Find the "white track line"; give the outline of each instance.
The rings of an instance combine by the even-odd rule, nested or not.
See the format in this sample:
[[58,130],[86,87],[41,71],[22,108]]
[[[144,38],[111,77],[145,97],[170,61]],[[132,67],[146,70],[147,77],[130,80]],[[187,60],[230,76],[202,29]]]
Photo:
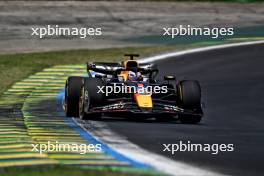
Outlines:
[[[200,176],[211,175],[224,175],[214,171],[185,163],[183,162],[173,160],[168,158],[148,151],[144,149],[139,146],[134,144],[127,140],[123,135],[117,134],[110,130],[106,123],[95,121],[85,121],[77,120],[78,125],[82,127],[84,130],[88,130],[92,135],[102,142],[106,144],[113,149],[127,157],[139,162],[145,163],[160,171],[161,171],[170,175],[185,175],[183,176],[190,175]],[[264,43],[264,41],[255,41],[253,42],[246,42],[240,43],[219,45],[206,47],[173,52],[151,57],[138,60],[142,63],[147,62],[151,62],[161,60],[193,53],[196,53],[213,50],[239,46],[243,46],[256,44],[260,44]]]
[[264,40],[262,40],[260,41],[247,42],[237,43],[225,44],[221,45],[211,46],[199,48],[189,49],[181,51],[177,51],[163,54],[155,56],[144,58],[139,60],[140,63],[145,63],[152,62],[160,60],[167,59],[172,57],[176,57],[183,56],[183,55],[196,53],[208,51],[213,50],[223,49],[226,48],[242,46],[258,44],[263,44],[264,42]]
[[160,171],[169,175],[186,176],[193,176],[191,175],[200,176],[215,176],[224,175],[213,171],[211,171],[208,169],[202,169],[196,166],[194,166],[181,162],[175,161],[166,157],[150,152],[144,149],[139,146],[128,141],[125,137],[118,134],[109,129],[106,123],[97,121],[86,121],[74,118],[72,119],[82,128],[86,131],[93,135],[96,139],[105,144],[106,144],[114,150],[123,155],[131,159],[148,165],[154,168],[159,171]]

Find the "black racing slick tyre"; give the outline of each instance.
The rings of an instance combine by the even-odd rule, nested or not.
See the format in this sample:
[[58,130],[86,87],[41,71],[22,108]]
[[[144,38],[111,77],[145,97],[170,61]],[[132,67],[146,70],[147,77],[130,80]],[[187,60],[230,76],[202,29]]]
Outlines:
[[[190,110],[194,110],[195,112],[200,113],[202,112],[201,105],[201,89],[200,85],[198,81],[186,80],[182,81],[177,85],[178,102],[180,107],[184,109]],[[200,122],[202,117],[202,115],[183,114],[179,114],[179,118],[180,122],[185,123],[195,124]]]
[[90,112],[90,108],[98,106],[103,105],[105,97],[105,95],[103,92],[99,91],[99,88],[97,87],[103,87],[105,86],[105,82],[102,79],[98,78],[93,78],[87,77],[89,78],[84,78],[84,81],[81,90],[79,104],[79,117],[84,120],[89,119],[93,120],[97,120],[101,119],[102,115],[102,113],[98,112]]
[[78,117],[79,115],[79,104],[80,92],[83,80],[83,78],[81,77],[76,76],[72,76],[67,79],[65,87],[65,95],[64,104],[65,112],[67,117]]

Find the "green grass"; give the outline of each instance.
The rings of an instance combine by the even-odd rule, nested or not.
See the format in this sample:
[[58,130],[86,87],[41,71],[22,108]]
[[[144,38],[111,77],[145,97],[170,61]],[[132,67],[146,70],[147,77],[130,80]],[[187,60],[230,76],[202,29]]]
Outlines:
[[41,166],[40,167],[36,167],[14,168],[5,168],[0,170],[0,172],[1,176],[15,176],[13,175],[22,176],[120,176],[124,175],[129,176],[153,176],[164,175],[162,174],[151,170],[143,169],[136,169],[128,168],[124,169],[116,168],[80,168],[79,166],[73,167],[75,166],[61,166],[51,167],[45,166]]
[[0,95],[6,90],[14,83],[36,72],[40,71],[45,68],[50,67],[54,65],[73,64],[83,64],[89,61],[120,61],[125,53],[139,53],[142,57],[154,54],[177,49],[181,49],[187,47],[191,47],[186,45],[173,45],[171,46],[165,45],[161,46],[139,47],[115,48],[109,49],[87,50],[77,50],[63,51],[49,52],[37,53],[15,54],[6,54],[0,55],[0,78],[1,82],[0,87]]
[[[171,46],[164,45],[162,46],[138,47],[116,48],[109,49],[87,50],[56,51],[56,52],[29,53],[21,54],[0,54],[0,78],[1,82],[0,87],[0,95],[14,83],[36,72],[41,71],[45,68],[55,65],[72,64],[83,64],[89,61],[120,61],[124,54],[125,53],[139,53],[143,56],[153,55],[155,53],[159,53],[172,50],[185,48],[190,46],[183,45]],[[96,176],[120,176],[124,175],[129,176],[142,176],[163,175],[151,169],[143,169],[114,167],[105,167],[97,168],[76,166],[76,167],[64,165],[62,166],[58,166],[48,167],[50,166],[20,167],[0,168],[0,176],[11,176],[15,175],[24,176],[36,176],[34,175],[43,176],[79,176],[83,175]]]

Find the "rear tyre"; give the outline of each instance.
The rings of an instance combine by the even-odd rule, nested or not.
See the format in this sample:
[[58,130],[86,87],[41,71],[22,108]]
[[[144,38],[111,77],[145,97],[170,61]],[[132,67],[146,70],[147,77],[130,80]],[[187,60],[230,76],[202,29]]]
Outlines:
[[79,105],[80,109],[79,110],[79,117],[84,120],[88,119],[95,120],[100,120],[102,116],[102,113],[98,113],[90,112],[90,109],[93,107],[99,106],[103,104],[105,95],[101,92],[98,92],[99,90],[98,86],[103,87],[101,86],[105,86],[105,84],[103,80],[99,78],[84,78],[84,82],[81,89],[80,94]]
[[67,79],[65,87],[65,97],[64,102],[65,112],[67,117],[78,117],[79,115],[79,104],[80,92],[83,79],[82,77],[72,76]]
[[[177,86],[177,90],[178,100],[179,106],[184,109],[192,110],[198,113],[200,113],[202,114],[201,101],[201,89],[200,85],[198,81],[184,80],[186,81],[181,81]],[[200,122],[202,117],[202,115],[193,115],[192,115],[181,114],[178,116],[181,123],[195,124]]]

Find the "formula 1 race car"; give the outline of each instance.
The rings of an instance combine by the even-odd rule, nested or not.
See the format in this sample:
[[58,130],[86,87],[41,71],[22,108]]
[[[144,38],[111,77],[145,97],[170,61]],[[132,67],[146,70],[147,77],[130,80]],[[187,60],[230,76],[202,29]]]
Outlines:
[[88,76],[84,77],[72,76],[67,79],[65,87],[64,108],[67,117],[79,117],[82,119],[99,119],[103,114],[114,115],[120,115],[124,117],[154,117],[157,119],[165,119],[169,117],[177,117],[183,123],[199,123],[203,115],[201,104],[201,89],[198,81],[186,80],[176,80],[175,77],[170,75],[164,76],[164,80],[159,80],[155,79],[157,76],[159,71],[156,64],[150,63],[139,63],[133,58],[140,56],[136,54],[126,54],[125,57],[129,57],[128,60],[118,63],[109,63],[97,62],[87,63],[87,70]]

